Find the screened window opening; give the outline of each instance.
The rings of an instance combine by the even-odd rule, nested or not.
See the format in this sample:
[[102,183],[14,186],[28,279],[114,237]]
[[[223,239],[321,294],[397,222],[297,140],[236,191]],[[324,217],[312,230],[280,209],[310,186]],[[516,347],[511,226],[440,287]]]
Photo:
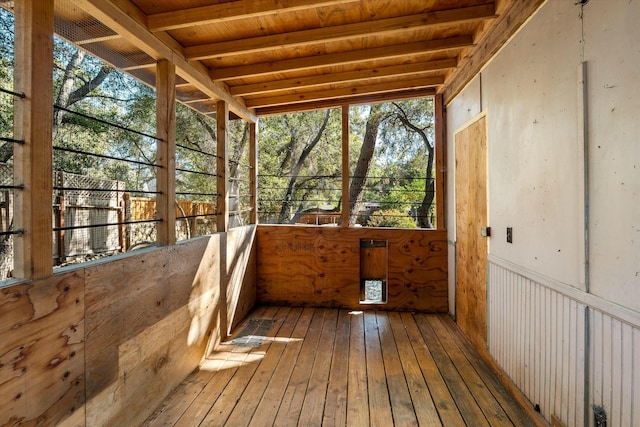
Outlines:
[[342,195],[341,148],[341,109],[330,109],[267,117],[260,120],[259,147],[259,170],[258,183],[259,205],[258,211],[260,224],[294,224],[337,225],[340,221]]
[[228,131],[230,140],[229,149],[229,176],[228,180],[229,192],[229,227],[232,228],[250,224],[251,202],[251,172],[252,168],[249,157],[249,124],[240,120],[231,121]]
[[15,145],[23,143],[14,134],[14,105],[24,97],[23,93],[14,92],[14,22],[13,15],[0,7],[0,144],[0,281],[11,278],[14,270],[14,258],[13,243],[15,234],[21,234],[22,230],[18,230],[14,225],[14,196],[17,192],[22,191],[22,186],[14,184],[13,154]]
[[435,218],[435,187],[434,176],[435,150],[433,97],[411,100],[354,107],[350,107],[350,183],[349,192],[350,224],[369,227],[422,228],[434,228]]
[[176,240],[184,240],[203,235],[210,234],[216,231],[217,207],[217,182],[216,121],[182,105],[178,104],[176,108]]
[[53,191],[53,255],[55,267],[86,261],[133,250],[155,244],[157,237],[157,223],[162,220],[157,215],[156,199],[158,194],[156,181],[159,165],[156,161],[157,146],[160,141],[155,135],[155,92],[145,85],[62,40],[54,38]]

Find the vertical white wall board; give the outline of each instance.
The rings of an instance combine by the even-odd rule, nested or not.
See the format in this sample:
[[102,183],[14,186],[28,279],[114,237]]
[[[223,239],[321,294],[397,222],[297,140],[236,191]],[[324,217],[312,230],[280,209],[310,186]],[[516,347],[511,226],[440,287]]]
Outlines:
[[[476,77],[467,86],[447,107],[446,123],[447,135],[446,139],[447,147],[446,169],[447,171],[447,192],[446,196],[447,216],[446,220],[448,240],[455,243],[455,230],[456,226],[455,217],[455,145],[454,133],[458,130],[465,124],[469,122],[481,112],[481,88],[480,77]],[[455,313],[455,246],[450,244],[448,254],[448,269],[449,273],[448,277],[449,313]]]
[[638,42],[640,38],[640,2],[618,1],[590,1],[584,9],[585,55],[588,71],[590,159],[591,179],[590,216],[591,292],[613,302],[640,311],[640,141],[640,119],[638,115],[640,111],[640,51]]
[[[487,113],[488,135],[490,247],[489,302],[489,351],[533,403],[539,403],[544,417],[556,416],[567,426],[593,425],[591,404],[603,405],[611,426],[640,425],[640,332],[640,184],[640,120],[637,116],[640,109],[640,48],[640,1],[592,0],[584,8],[574,2],[549,1],[483,70],[480,76],[449,104],[447,113],[449,153],[454,153],[453,134],[466,121],[481,110]],[[589,141],[589,210],[590,290],[587,294],[584,278],[584,137]],[[587,61],[587,110],[583,108],[582,61]],[[448,164],[450,183],[455,182],[454,154],[450,154]],[[506,243],[505,227],[514,227],[513,244]],[[452,183],[446,200],[455,207]],[[455,226],[449,228],[449,240],[455,239]],[[585,110],[588,114],[586,137],[583,128]]]
[[[581,36],[580,7],[571,2],[548,2],[482,72],[482,103],[488,119],[489,217],[492,230],[490,253],[575,287],[581,287],[583,242],[583,171],[582,106],[579,67],[581,60],[580,40]],[[506,227],[513,227],[513,244],[506,242]]]

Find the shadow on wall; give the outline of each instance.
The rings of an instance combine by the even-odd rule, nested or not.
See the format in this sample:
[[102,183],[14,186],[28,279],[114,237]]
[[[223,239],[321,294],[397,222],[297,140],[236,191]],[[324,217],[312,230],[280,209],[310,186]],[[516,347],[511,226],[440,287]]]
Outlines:
[[[46,279],[7,286],[0,290],[0,425],[27,423],[56,425],[62,422],[81,425],[136,425],[143,421],[172,390],[201,363],[209,341],[219,340],[221,325],[227,326],[227,311],[231,320],[240,319],[254,304],[255,284],[250,266],[255,226],[249,226],[230,233],[207,236],[173,246],[143,250],[138,253],[115,257],[56,274]],[[229,308],[220,302],[227,300],[233,306]],[[229,269],[220,269],[231,260]]]

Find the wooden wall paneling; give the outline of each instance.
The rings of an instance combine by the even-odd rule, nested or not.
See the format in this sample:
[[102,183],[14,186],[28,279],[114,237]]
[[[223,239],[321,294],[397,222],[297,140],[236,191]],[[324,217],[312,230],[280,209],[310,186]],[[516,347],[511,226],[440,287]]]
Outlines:
[[14,180],[16,185],[24,185],[24,189],[15,192],[14,221],[14,230],[24,230],[23,235],[17,235],[14,239],[14,276],[26,278],[43,278],[51,275],[53,266],[52,219],[52,140],[53,96],[52,77],[53,55],[53,31],[54,23],[53,0],[24,0],[15,3],[15,47],[14,90],[25,94],[24,98],[15,100],[14,137],[25,144],[14,144]]
[[84,285],[81,271],[0,289],[0,394],[2,401],[0,408],[0,425],[55,425],[72,422],[76,425],[84,425],[85,380],[84,371]]
[[156,250],[94,266],[86,269],[86,302],[87,425],[133,425],[143,421],[175,386],[197,367],[204,353],[212,328],[216,327],[220,310],[219,243],[213,236],[193,240],[181,245]]
[[227,232],[229,223],[229,180],[228,143],[227,132],[229,111],[227,102],[222,101],[218,101],[216,105],[216,109],[217,131],[216,135],[217,139],[217,191],[218,195],[217,202],[217,232]]
[[298,306],[346,306],[359,300],[359,240],[348,238],[347,229],[342,229],[343,233],[338,233],[328,228],[302,227],[278,227],[258,226],[258,255],[257,259],[258,285],[258,298],[260,302]]
[[191,326],[188,344],[200,343],[208,339],[207,348],[211,348],[218,344],[221,336],[220,326],[223,322],[221,309],[223,298],[221,291],[221,285],[223,274],[220,268],[222,256],[220,251],[221,241],[221,235],[215,234],[203,238],[206,247],[202,252],[202,258],[198,258],[198,264],[195,270],[195,276],[193,280],[189,302],[191,317]]
[[360,239],[360,276],[363,280],[367,278],[385,280],[387,279],[388,259],[388,251],[387,240]]
[[363,308],[359,303],[360,271],[360,239],[386,240],[388,244],[388,300],[386,304],[367,305],[367,307],[391,310],[421,310],[439,312],[447,312],[447,246],[446,235],[443,231],[283,226],[258,226],[257,241],[257,287],[258,301],[262,303],[326,307]]
[[255,243],[256,225],[231,229],[227,234],[226,255],[226,266],[225,288],[226,290],[228,335],[239,324],[255,305],[256,301],[256,252]]
[[482,115],[455,134],[456,158],[455,184],[456,210],[456,321],[472,342],[479,348],[485,348],[487,336],[486,304],[487,261],[488,247],[486,237],[481,236],[481,227],[487,225],[487,194],[486,186],[487,176],[486,151],[487,147],[486,134],[486,116]]
[[448,278],[447,243],[446,232],[427,230],[408,232],[410,230],[393,230],[389,234],[388,301],[385,308],[391,310],[412,310],[444,313],[448,312]]
[[163,221],[158,224],[158,244],[163,245],[171,245],[176,243],[175,180],[176,122],[176,96],[175,87],[176,77],[174,64],[166,60],[162,60],[157,62],[156,83],[156,130],[159,141],[157,141],[157,162],[160,166],[157,171],[157,187],[160,192],[157,197],[157,215]]
[[124,342],[118,346],[119,363],[122,368],[115,383],[117,391],[116,401],[122,403],[117,413],[111,413],[109,408],[93,419],[87,417],[87,425],[99,425],[91,422],[104,423],[108,425],[139,425],[162,401],[174,388],[196,368],[202,357],[205,345],[187,345],[191,325],[188,307],[182,306],[136,336]]

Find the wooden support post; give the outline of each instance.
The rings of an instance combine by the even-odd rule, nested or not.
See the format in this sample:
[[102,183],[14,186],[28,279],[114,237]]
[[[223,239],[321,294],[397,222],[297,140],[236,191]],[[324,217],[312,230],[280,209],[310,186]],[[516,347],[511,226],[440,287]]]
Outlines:
[[349,185],[350,180],[349,179],[350,175],[349,166],[349,105],[343,105],[342,108],[342,182],[342,227],[348,227],[350,218]]
[[15,192],[14,219],[15,230],[23,230],[23,234],[14,238],[14,276],[24,278],[39,278],[51,276],[53,268],[52,210],[52,134],[53,100],[52,75],[53,61],[53,39],[54,19],[53,0],[23,0],[15,3],[15,49],[14,90],[26,94],[23,99],[15,98],[14,135],[16,139],[23,140],[25,144],[16,144],[14,148],[14,181],[16,185],[24,185],[24,190]]
[[436,230],[445,230],[445,193],[446,189],[445,184],[446,173],[445,168],[445,131],[446,119],[442,93],[435,96],[434,110],[435,108],[435,184],[436,218]]
[[250,123],[249,126],[250,147],[249,145],[250,187],[250,224],[258,224],[258,184],[257,180],[258,168],[258,149],[257,145],[258,141],[257,136],[257,132],[258,128],[257,123]]
[[118,237],[120,252],[126,252],[125,239],[125,225],[123,224],[124,220],[124,208],[123,203],[124,202],[120,201],[118,211]]
[[175,136],[176,115],[175,110],[175,83],[176,77],[174,64],[166,60],[160,60],[157,64],[156,91],[157,123],[157,136],[161,139],[158,143],[157,161],[160,166],[157,175],[157,186],[159,193],[157,199],[157,216],[163,220],[158,225],[158,245],[173,245],[176,241],[175,223],[176,219],[175,206],[175,151],[176,147]]
[[9,191],[3,191],[2,194],[3,197],[1,207],[2,205],[2,225],[0,229],[3,232],[8,231],[11,223],[10,209],[11,207],[11,200],[9,195]]
[[197,235],[196,231],[197,227],[197,219],[196,215],[198,215],[198,205],[196,202],[192,202],[191,205],[190,214],[188,214],[192,217],[187,221],[189,229],[189,233],[188,236],[189,238],[196,237]]
[[229,221],[229,179],[228,144],[228,134],[227,136],[229,111],[228,104],[224,101],[218,101],[216,108],[217,130],[217,191],[218,195],[217,202],[217,232],[227,232]]
[[122,207],[124,218],[123,222],[127,223],[124,229],[124,247],[123,252],[128,251],[131,246],[131,224],[127,224],[132,220],[132,206],[130,193],[125,192],[122,197]]

